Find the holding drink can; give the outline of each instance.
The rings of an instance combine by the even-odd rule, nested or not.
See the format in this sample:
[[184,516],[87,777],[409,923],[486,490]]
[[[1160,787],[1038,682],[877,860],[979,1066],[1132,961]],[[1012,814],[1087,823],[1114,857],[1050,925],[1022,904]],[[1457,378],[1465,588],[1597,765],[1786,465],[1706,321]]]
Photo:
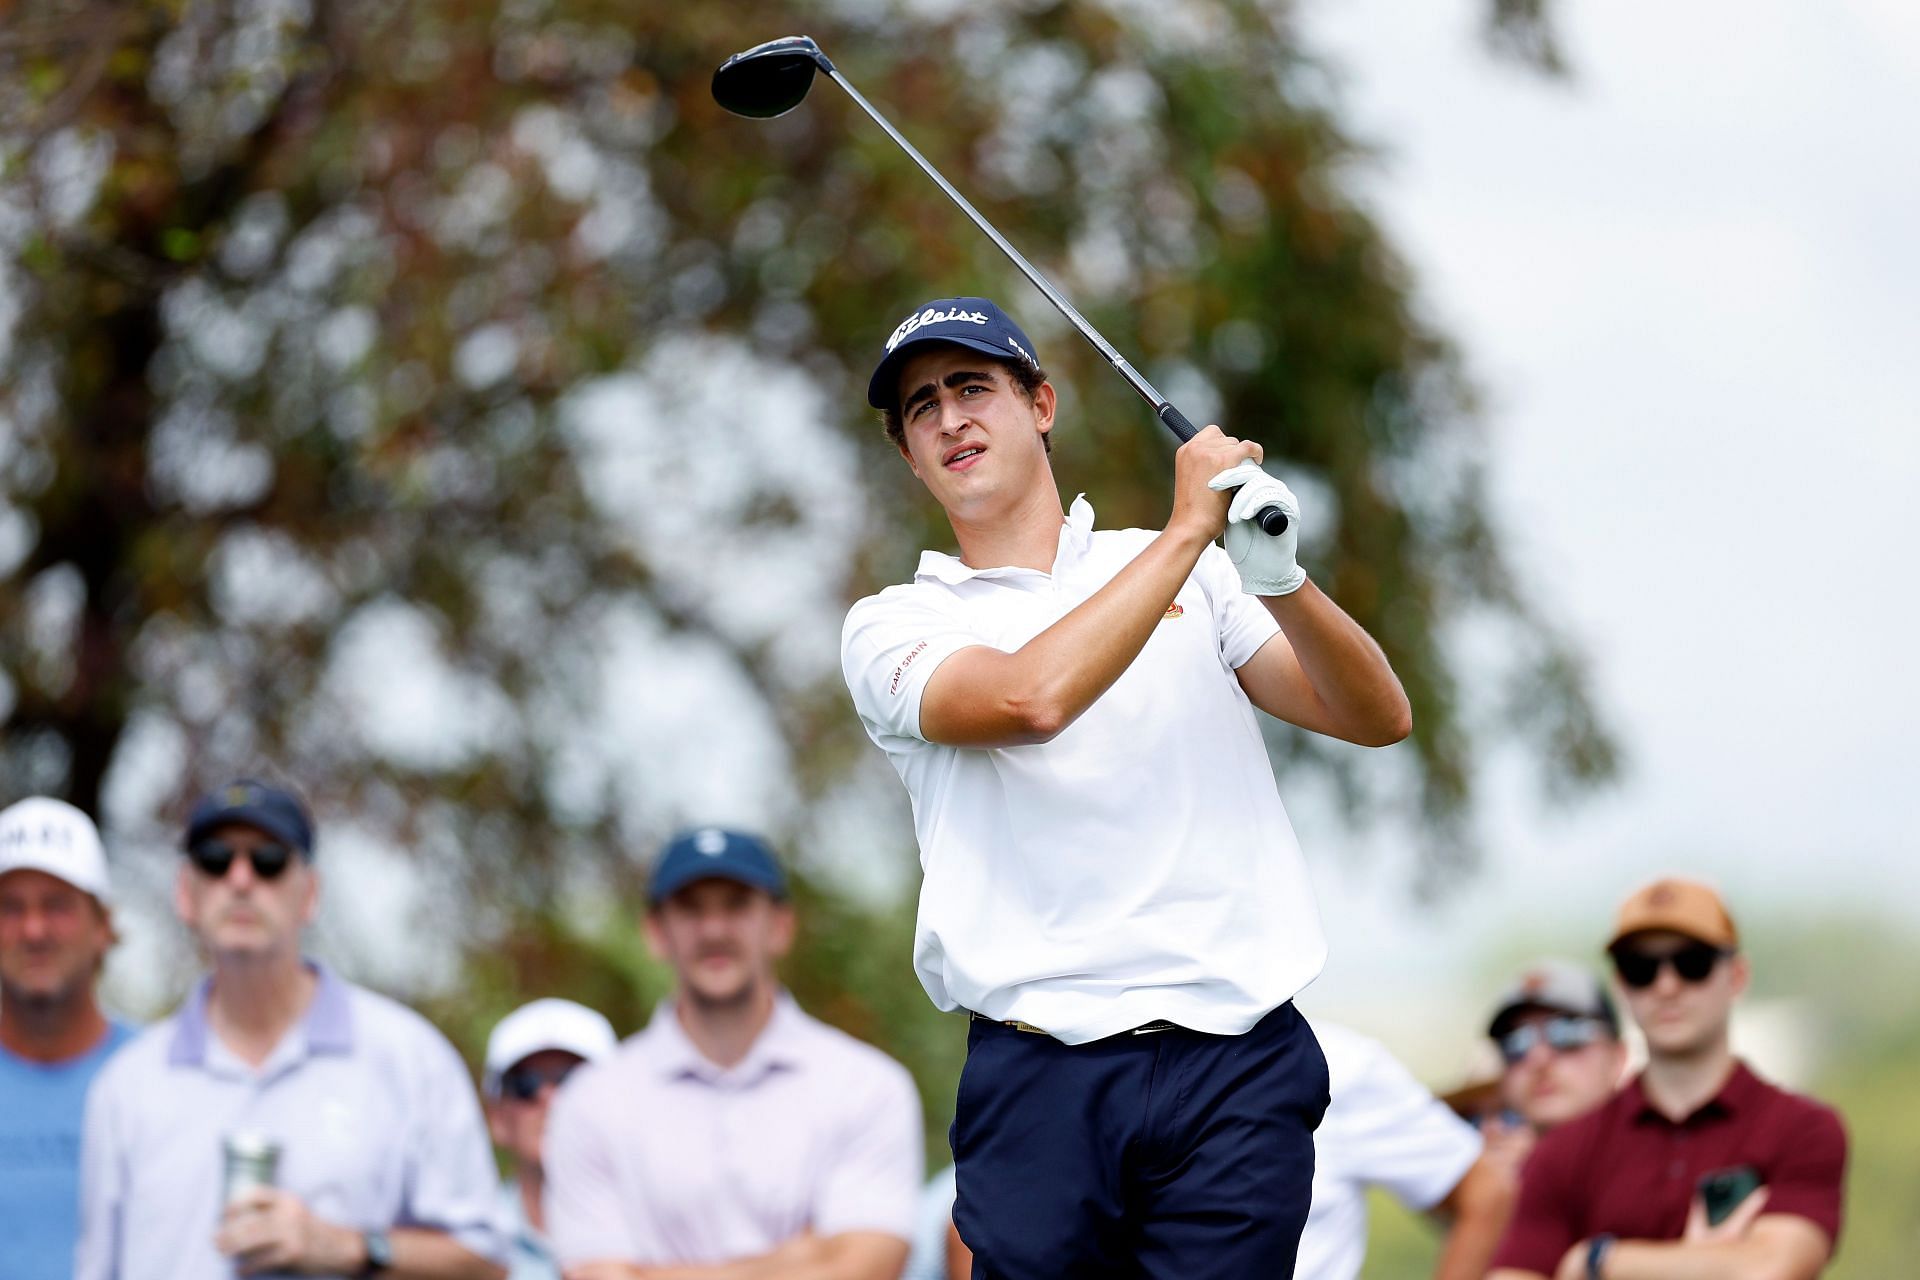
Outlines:
[[231,1204],[257,1190],[275,1186],[282,1147],[278,1142],[258,1131],[240,1131],[224,1136],[223,1203]]

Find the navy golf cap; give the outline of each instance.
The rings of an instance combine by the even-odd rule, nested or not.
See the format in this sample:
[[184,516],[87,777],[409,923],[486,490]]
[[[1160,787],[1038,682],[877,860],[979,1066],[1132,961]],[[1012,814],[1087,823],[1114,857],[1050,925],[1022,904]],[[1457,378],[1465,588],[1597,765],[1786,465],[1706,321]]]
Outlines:
[[255,779],[240,779],[209,792],[196,803],[190,814],[185,839],[186,845],[190,847],[215,828],[230,824],[246,825],[277,838],[310,859],[313,853],[313,824],[305,806],[290,792]]
[[690,883],[705,879],[726,879],[764,890],[777,899],[787,898],[787,881],[768,845],[756,835],[714,827],[700,827],[676,834],[663,851],[654,868],[648,890],[649,901],[657,905]]
[[1027,334],[991,300],[977,296],[936,299],[917,308],[896,326],[884,344],[883,355],[870,380],[868,398],[870,406],[884,410],[898,407],[898,370],[911,346],[928,342],[952,343],[1003,359],[1025,364],[1036,370],[1041,367]]

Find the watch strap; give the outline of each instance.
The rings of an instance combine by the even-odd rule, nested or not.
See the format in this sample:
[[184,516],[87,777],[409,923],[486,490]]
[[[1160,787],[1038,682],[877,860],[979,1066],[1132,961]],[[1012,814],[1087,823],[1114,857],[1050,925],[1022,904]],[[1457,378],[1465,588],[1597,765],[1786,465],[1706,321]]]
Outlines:
[[374,1276],[383,1274],[391,1268],[393,1261],[392,1245],[388,1233],[383,1230],[369,1230],[362,1234],[365,1261],[361,1276]]
[[1616,1237],[1611,1234],[1603,1234],[1595,1237],[1589,1242],[1586,1260],[1585,1274],[1588,1280],[1604,1280],[1602,1269],[1606,1258],[1616,1241]]

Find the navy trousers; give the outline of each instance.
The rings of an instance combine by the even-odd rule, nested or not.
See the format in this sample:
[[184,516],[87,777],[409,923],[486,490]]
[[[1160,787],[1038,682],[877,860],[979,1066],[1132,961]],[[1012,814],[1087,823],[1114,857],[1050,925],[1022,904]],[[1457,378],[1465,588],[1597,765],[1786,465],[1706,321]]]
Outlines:
[[1293,1274],[1299,1237],[1308,1214],[1314,1159],[1312,1136],[1329,1102],[1326,1061],[1308,1025],[1289,1002],[1241,1036],[1208,1035],[1180,1028],[1118,1035],[1078,1047],[991,1021],[973,1020],[950,1139],[957,1167],[956,1227],[975,1255],[974,1280],[1285,1280]]

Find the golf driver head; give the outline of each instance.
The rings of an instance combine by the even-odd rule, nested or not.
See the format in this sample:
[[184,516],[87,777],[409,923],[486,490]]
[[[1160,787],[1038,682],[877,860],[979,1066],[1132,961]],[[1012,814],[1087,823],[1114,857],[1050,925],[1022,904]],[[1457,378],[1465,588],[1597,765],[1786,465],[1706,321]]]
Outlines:
[[807,95],[817,70],[832,70],[832,65],[811,37],[800,35],[774,39],[729,57],[714,73],[711,89],[716,102],[731,113],[754,118],[772,118],[790,111]]

